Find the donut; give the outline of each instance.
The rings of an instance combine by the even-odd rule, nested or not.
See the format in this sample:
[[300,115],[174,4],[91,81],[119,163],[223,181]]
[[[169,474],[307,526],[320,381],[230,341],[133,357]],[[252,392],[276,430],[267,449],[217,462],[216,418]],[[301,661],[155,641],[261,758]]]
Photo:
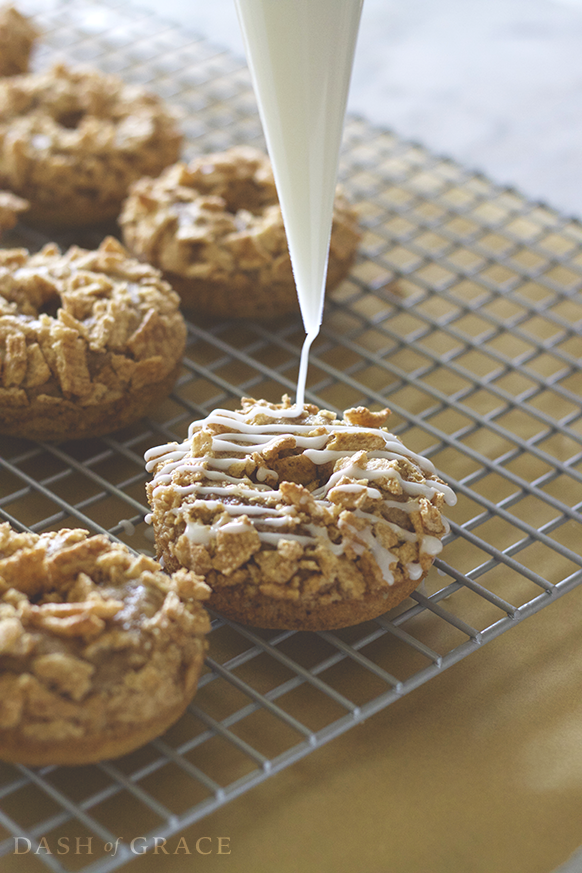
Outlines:
[[123,755],[161,734],[179,718],[195,694],[204,659],[209,620],[202,603],[209,593],[204,581],[185,569],[168,576],[152,558],[134,555],[126,546],[112,543],[108,537],[73,528],[37,534],[16,532],[7,524],[0,524],[0,759],[35,766],[85,764]]
[[47,71],[12,77],[0,81],[0,180],[3,186],[30,201],[31,207],[27,218],[31,223],[56,227],[76,227],[116,219],[130,184],[143,175],[157,175],[166,166],[177,160],[181,146],[181,137],[174,118],[161,99],[139,86],[125,84],[119,77],[83,67],[71,68],[59,63]]
[[[158,179],[143,178],[132,185],[119,219],[124,243],[134,255],[157,266],[180,296],[184,307],[208,316],[265,319],[298,310],[298,303],[281,212],[269,158],[255,148],[238,146],[224,152],[197,157],[188,164],[179,162],[165,170]],[[337,193],[335,204],[327,281],[328,290],[336,286],[347,274],[354,260],[360,237],[355,213],[342,195]]]
[[304,630],[327,630],[357,624],[386,612],[406,598],[424,578],[442,546],[441,539],[449,529],[441,508],[455,503],[455,493],[436,474],[430,461],[410,451],[384,427],[390,411],[372,412],[364,407],[346,410],[340,420],[335,413],[309,404],[299,409],[286,397],[278,404],[243,397],[239,411],[220,409],[191,424],[186,441],[150,448],[145,455],[147,471],[154,476],[146,485],[157,551],[169,571],[183,566],[203,576],[212,591],[207,604],[228,618],[256,627]]
[[27,201],[7,191],[0,191],[0,236],[4,231],[13,228],[18,221],[21,214],[27,211],[29,205]]
[[132,259],[117,240],[107,237],[94,252],[73,246],[63,255],[55,244],[46,245],[39,253],[30,255],[26,249],[0,249],[0,434],[43,440],[71,439],[101,435],[122,428],[144,415],[147,410],[169,394],[179,371],[187,330],[179,308],[179,299],[154,268]]
[[39,34],[37,30],[27,17],[23,16],[18,10],[11,6],[5,6],[0,9],[0,77],[6,77],[28,72],[30,55],[34,44]]

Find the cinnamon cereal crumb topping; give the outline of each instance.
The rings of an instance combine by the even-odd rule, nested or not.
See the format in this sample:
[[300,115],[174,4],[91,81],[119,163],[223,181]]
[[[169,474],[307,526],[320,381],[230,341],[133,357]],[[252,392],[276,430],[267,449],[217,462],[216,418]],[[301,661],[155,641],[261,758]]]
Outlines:
[[428,460],[413,453],[383,427],[390,410],[375,412],[362,408],[347,410],[341,420],[332,412],[307,405],[289,417],[292,404],[285,396],[280,405],[244,398],[239,411],[216,410],[191,426],[185,443],[157,447],[146,453],[147,469],[155,475],[147,487],[158,549],[170,566],[184,565],[203,575],[213,591],[235,587],[246,595],[250,603],[257,592],[271,599],[327,604],[347,599],[359,600],[408,580],[421,579],[430,567],[448,526],[441,512],[445,502],[455,503],[454,492],[437,476]]
[[45,404],[73,401],[83,407],[113,401],[132,389],[163,380],[174,368],[181,355],[186,335],[185,324],[179,310],[179,299],[156,269],[130,258],[127,251],[111,236],[95,252],[73,247],[63,255],[54,243],[47,245],[37,254],[31,255],[24,249],[0,250],[0,405],[25,407],[36,400]]
[[0,524],[0,730],[19,726],[26,738],[62,739],[117,729],[150,717],[158,706],[169,705],[196,678],[190,676],[190,665],[202,655],[210,622],[201,604],[209,595],[208,586],[196,575],[183,569],[168,577],[153,559],[132,554],[126,547],[78,529],[41,533],[17,533],[7,524]]
[[122,201],[130,184],[144,175],[155,175],[178,158],[182,139],[174,115],[158,96],[139,86],[126,84],[121,78],[87,67],[70,68],[61,63],[45,71],[0,80],[0,178],[6,187],[31,202],[31,220],[69,226],[93,223],[117,216]]
[[[295,298],[286,236],[270,162],[267,156],[252,147],[236,146],[224,152],[199,157],[186,164],[181,162],[167,168],[157,179],[142,178],[132,186],[120,218],[125,243],[132,252],[160,268],[168,276],[233,287],[235,277],[245,277],[252,282],[245,293],[253,295],[257,289],[271,289],[279,283],[290,283]],[[356,214],[339,192],[335,202],[330,258],[330,264],[350,261],[359,240]],[[229,312],[236,314],[239,304],[233,298]]]
[[0,11],[0,76],[12,76],[27,72],[32,48],[39,34],[37,30],[28,18],[23,15],[11,5],[3,7]]
[[25,200],[7,191],[0,191],[0,236],[3,231],[11,229],[17,222],[21,213],[26,212],[29,207],[29,203]]

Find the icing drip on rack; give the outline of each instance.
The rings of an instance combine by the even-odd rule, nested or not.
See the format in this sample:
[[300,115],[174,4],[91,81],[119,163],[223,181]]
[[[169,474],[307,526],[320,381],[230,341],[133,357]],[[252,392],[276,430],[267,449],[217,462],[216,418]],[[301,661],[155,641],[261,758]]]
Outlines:
[[[188,438],[181,444],[172,443],[152,448],[145,455],[147,472],[156,471],[152,484],[152,501],[159,489],[170,488],[182,498],[182,505],[173,511],[183,515],[186,536],[192,543],[207,546],[220,534],[256,531],[262,543],[276,547],[282,539],[295,541],[304,546],[323,544],[334,555],[341,556],[349,546],[357,556],[367,549],[374,558],[387,585],[394,583],[393,568],[399,559],[382,543],[378,533],[382,525],[395,533],[399,541],[418,543],[418,554],[433,557],[442,549],[439,537],[409,529],[385,517],[381,511],[395,509],[410,515],[420,513],[423,502],[431,502],[439,494],[448,506],[457,502],[454,492],[436,476],[431,461],[407,449],[397,437],[382,428],[361,427],[337,420],[331,412],[313,416],[304,411],[299,416],[296,407],[274,408],[257,403],[241,412],[218,409],[190,425]],[[333,464],[333,471],[324,483],[310,492],[303,488],[297,505],[290,504],[276,470],[257,464],[257,455],[262,458],[282,437],[317,467]],[[372,435],[382,447],[364,451],[328,449],[326,445],[334,442],[335,434],[361,434],[365,441]],[[351,495],[356,509],[348,515],[356,524],[349,522],[341,510],[344,495]],[[423,475],[410,480],[398,470],[403,461],[411,464]],[[419,560],[407,563],[405,568],[410,578],[421,578],[423,571]],[[307,522],[300,515],[302,502],[313,513],[321,519],[321,523]],[[396,491],[402,492],[402,500],[392,499],[387,488],[389,479],[396,480]],[[211,525],[199,520],[200,512],[214,516]],[[204,454],[196,457],[192,448],[204,444]],[[443,518],[445,532],[449,526]],[[253,423],[259,416],[262,423]]]

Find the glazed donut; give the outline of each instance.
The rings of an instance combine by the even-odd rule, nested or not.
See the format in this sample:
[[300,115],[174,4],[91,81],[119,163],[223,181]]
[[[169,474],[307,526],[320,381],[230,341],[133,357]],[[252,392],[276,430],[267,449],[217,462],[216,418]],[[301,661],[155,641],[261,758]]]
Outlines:
[[95,252],[74,247],[64,254],[52,243],[33,256],[24,249],[0,250],[0,434],[34,439],[53,440],[95,436],[117,430],[136,420],[169,393],[178,374],[186,337],[186,326],[179,309],[179,299],[155,269],[128,257],[127,251],[114,238],[107,238]]
[[12,6],[4,6],[0,11],[0,77],[11,76],[27,72],[32,48],[39,34],[37,30],[28,19]]
[[130,183],[144,175],[156,175],[166,166],[177,160],[181,146],[181,137],[174,118],[160,98],[137,86],[125,84],[119,77],[84,68],[71,69],[59,63],[47,72],[17,76],[0,81],[0,179],[5,187],[31,202],[29,222],[62,227],[77,227],[116,218]]
[[[266,155],[251,147],[235,147],[225,152],[198,157],[188,164],[180,163],[166,169],[158,179],[144,178],[133,184],[119,219],[125,245],[136,256],[157,266],[181,297],[183,306],[202,314],[219,317],[269,318],[298,310],[297,294],[292,273],[285,231],[270,163]],[[337,194],[335,204],[327,283],[328,290],[334,287],[345,277],[353,262],[360,237],[355,214],[342,195]]]
[[205,419],[191,423],[187,440],[153,448],[146,453],[146,469],[154,475],[147,487],[157,551],[169,571],[184,566],[203,576],[211,589],[209,605],[231,619],[258,627],[321,630],[353,625],[382,614],[406,598],[421,582],[442,546],[441,539],[449,529],[440,508],[456,503],[453,491],[436,475],[430,461],[406,449],[399,439],[383,428],[390,411],[372,412],[363,407],[347,410],[341,420],[332,412],[308,404],[299,410],[285,397],[280,405],[243,398],[241,411],[215,410]]
[[5,231],[14,227],[22,213],[26,212],[29,207],[28,202],[7,191],[0,191],[0,236]]
[[79,765],[123,755],[164,732],[181,715],[195,693],[204,658],[209,621],[202,603],[209,590],[202,580],[184,569],[168,577],[151,557],[135,556],[127,547],[113,543],[104,535],[89,536],[85,530],[64,530],[39,534],[15,532],[8,524],[0,524],[0,759],[30,765]]

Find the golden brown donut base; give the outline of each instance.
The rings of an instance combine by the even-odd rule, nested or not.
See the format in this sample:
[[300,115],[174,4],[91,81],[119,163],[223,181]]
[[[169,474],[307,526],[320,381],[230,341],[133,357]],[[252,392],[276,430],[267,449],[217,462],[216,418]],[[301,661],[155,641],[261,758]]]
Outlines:
[[[267,287],[262,286],[250,274],[238,273],[227,283],[182,276],[169,272],[162,273],[165,279],[179,295],[184,309],[217,318],[242,318],[266,320],[290,313],[299,311],[298,297],[291,270],[289,270],[289,279],[285,282],[274,282]],[[348,259],[342,260],[330,255],[326,287],[328,291],[338,285],[348,274],[355,259],[355,251]]]
[[6,436],[46,441],[77,439],[101,436],[121,429],[141,418],[159,402],[165,399],[171,390],[177,378],[181,366],[179,363],[163,380],[152,385],[147,385],[125,394],[114,401],[99,405],[82,407],[71,401],[60,399],[52,405],[36,401],[25,407],[0,407],[0,433]]
[[[76,195],[75,200],[68,203],[43,203],[37,190],[22,188],[21,196],[30,198],[30,207],[26,214],[26,224],[45,229],[64,229],[73,227],[85,227],[115,221],[119,213],[120,205],[118,200],[107,203],[98,203],[81,195]],[[26,189],[26,194],[22,193]]]
[[[78,739],[69,738],[60,742],[52,740],[48,743],[43,743],[24,737],[18,729],[0,730],[0,760],[11,763],[18,763],[29,766],[78,766],[120,757],[138,748],[162,734],[179,719],[192,699],[192,692],[180,704],[170,709],[165,709],[157,718],[149,720],[146,724],[132,725],[129,730],[111,735],[89,736]],[[204,659],[202,655],[199,660],[199,669],[201,671]]]
[[[296,601],[276,600],[257,591],[250,599],[248,592],[231,586],[213,590],[205,605],[227,618],[245,625],[260,628],[317,631],[332,630],[351,626],[376,618],[401,603],[421,584],[424,577],[414,580],[406,579],[381,592],[368,592],[363,600],[339,600],[325,605],[313,600],[300,602]],[[179,569],[181,563],[164,554],[164,564],[169,573]]]

